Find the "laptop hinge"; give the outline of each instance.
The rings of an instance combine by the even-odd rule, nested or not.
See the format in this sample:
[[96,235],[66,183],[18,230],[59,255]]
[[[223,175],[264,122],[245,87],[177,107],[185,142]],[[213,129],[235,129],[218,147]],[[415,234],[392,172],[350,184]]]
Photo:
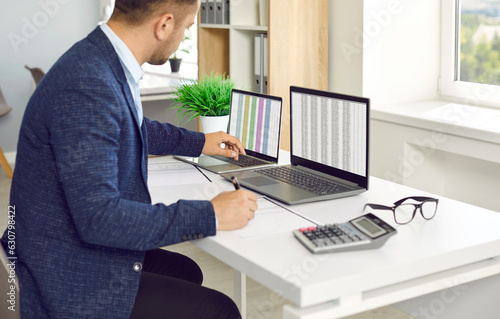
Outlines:
[[335,181],[336,182],[350,186],[348,187],[358,186],[358,184],[336,177],[311,169],[301,165],[298,165],[294,167],[296,167],[301,170],[311,174],[314,175],[320,176],[320,177]]

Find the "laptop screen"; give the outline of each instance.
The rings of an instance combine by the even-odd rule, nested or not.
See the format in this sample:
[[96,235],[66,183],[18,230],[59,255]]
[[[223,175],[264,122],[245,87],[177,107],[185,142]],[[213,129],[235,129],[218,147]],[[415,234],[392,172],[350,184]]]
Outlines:
[[229,131],[228,133],[238,138],[241,142],[249,155],[262,154],[274,158],[278,158],[281,118],[282,101],[281,98],[239,90],[233,90],[232,92]]
[[318,163],[357,175],[367,177],[368,127],[368,99],[354,97],[328,92],[296,88],[292,88],[291,92],[292,136],[291,140],[292,154],[301,158]]

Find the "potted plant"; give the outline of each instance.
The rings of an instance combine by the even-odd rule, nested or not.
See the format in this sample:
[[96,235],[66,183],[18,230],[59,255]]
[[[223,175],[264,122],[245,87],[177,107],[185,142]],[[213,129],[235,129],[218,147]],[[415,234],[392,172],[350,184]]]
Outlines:
[[197,117],[201,117],[202,129],[204,133],[209,133],[219,131],[227,131],[229,119],[231,92],[235,85],[235,83],[224,75],[220,75],[211,73],[210,75],[205,75],[196,81],[184,80],[179,85],[174,86],[175,102],[171,109],[178,109],[177,118],[178,123],[184,121],[188,122]]
[[189,50],[187,45],[183,41],[190,40],[187,36],[181,43],[178,49],[174,52],[173,56],[169,58],[169,61],[171,68],[172,73],[176,73],[179,72],[181,63],[182,62],[182,58],[178,57],[178,52],[183,52],[189,54]]

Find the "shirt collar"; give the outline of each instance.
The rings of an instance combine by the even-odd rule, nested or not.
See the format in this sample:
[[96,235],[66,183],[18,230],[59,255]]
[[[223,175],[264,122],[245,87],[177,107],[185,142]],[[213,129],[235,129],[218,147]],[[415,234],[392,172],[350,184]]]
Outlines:
[[106,35],[110,41],[118,55],[123,67],[126,71],[127,80],[130,81],[137,85],[142,78],[144,74],[144,72],[136,59],[133,54],[123,41],[111,30],[107,24],[102,24],[100,27]]

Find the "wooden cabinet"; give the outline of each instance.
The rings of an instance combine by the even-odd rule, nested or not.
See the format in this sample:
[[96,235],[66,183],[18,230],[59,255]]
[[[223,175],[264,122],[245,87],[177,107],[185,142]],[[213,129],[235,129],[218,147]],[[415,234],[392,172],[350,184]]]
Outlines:
[[[328,0],[315,0],[311,1],[293,0],[230,0],[230,25],[199,24],[198,42],[199,58],[199,76],[213,72],[227,75],[236,82],[238,87],[248,90],[253,90],[254,72],[254,33],[268,32],[268,66],[267,70],[268,78],[268,94],[282,97],[284,102],[283,109],[281,148],[290,150],[289,113],[289,85],[301,86],[323,90],[328,90]],[[262,19],[259,17],[267,12],[267,19]],[[266,25],[261,25],[260,20],[268,20]],[[264,4],[264,11],[261,12],[261,4]]]

